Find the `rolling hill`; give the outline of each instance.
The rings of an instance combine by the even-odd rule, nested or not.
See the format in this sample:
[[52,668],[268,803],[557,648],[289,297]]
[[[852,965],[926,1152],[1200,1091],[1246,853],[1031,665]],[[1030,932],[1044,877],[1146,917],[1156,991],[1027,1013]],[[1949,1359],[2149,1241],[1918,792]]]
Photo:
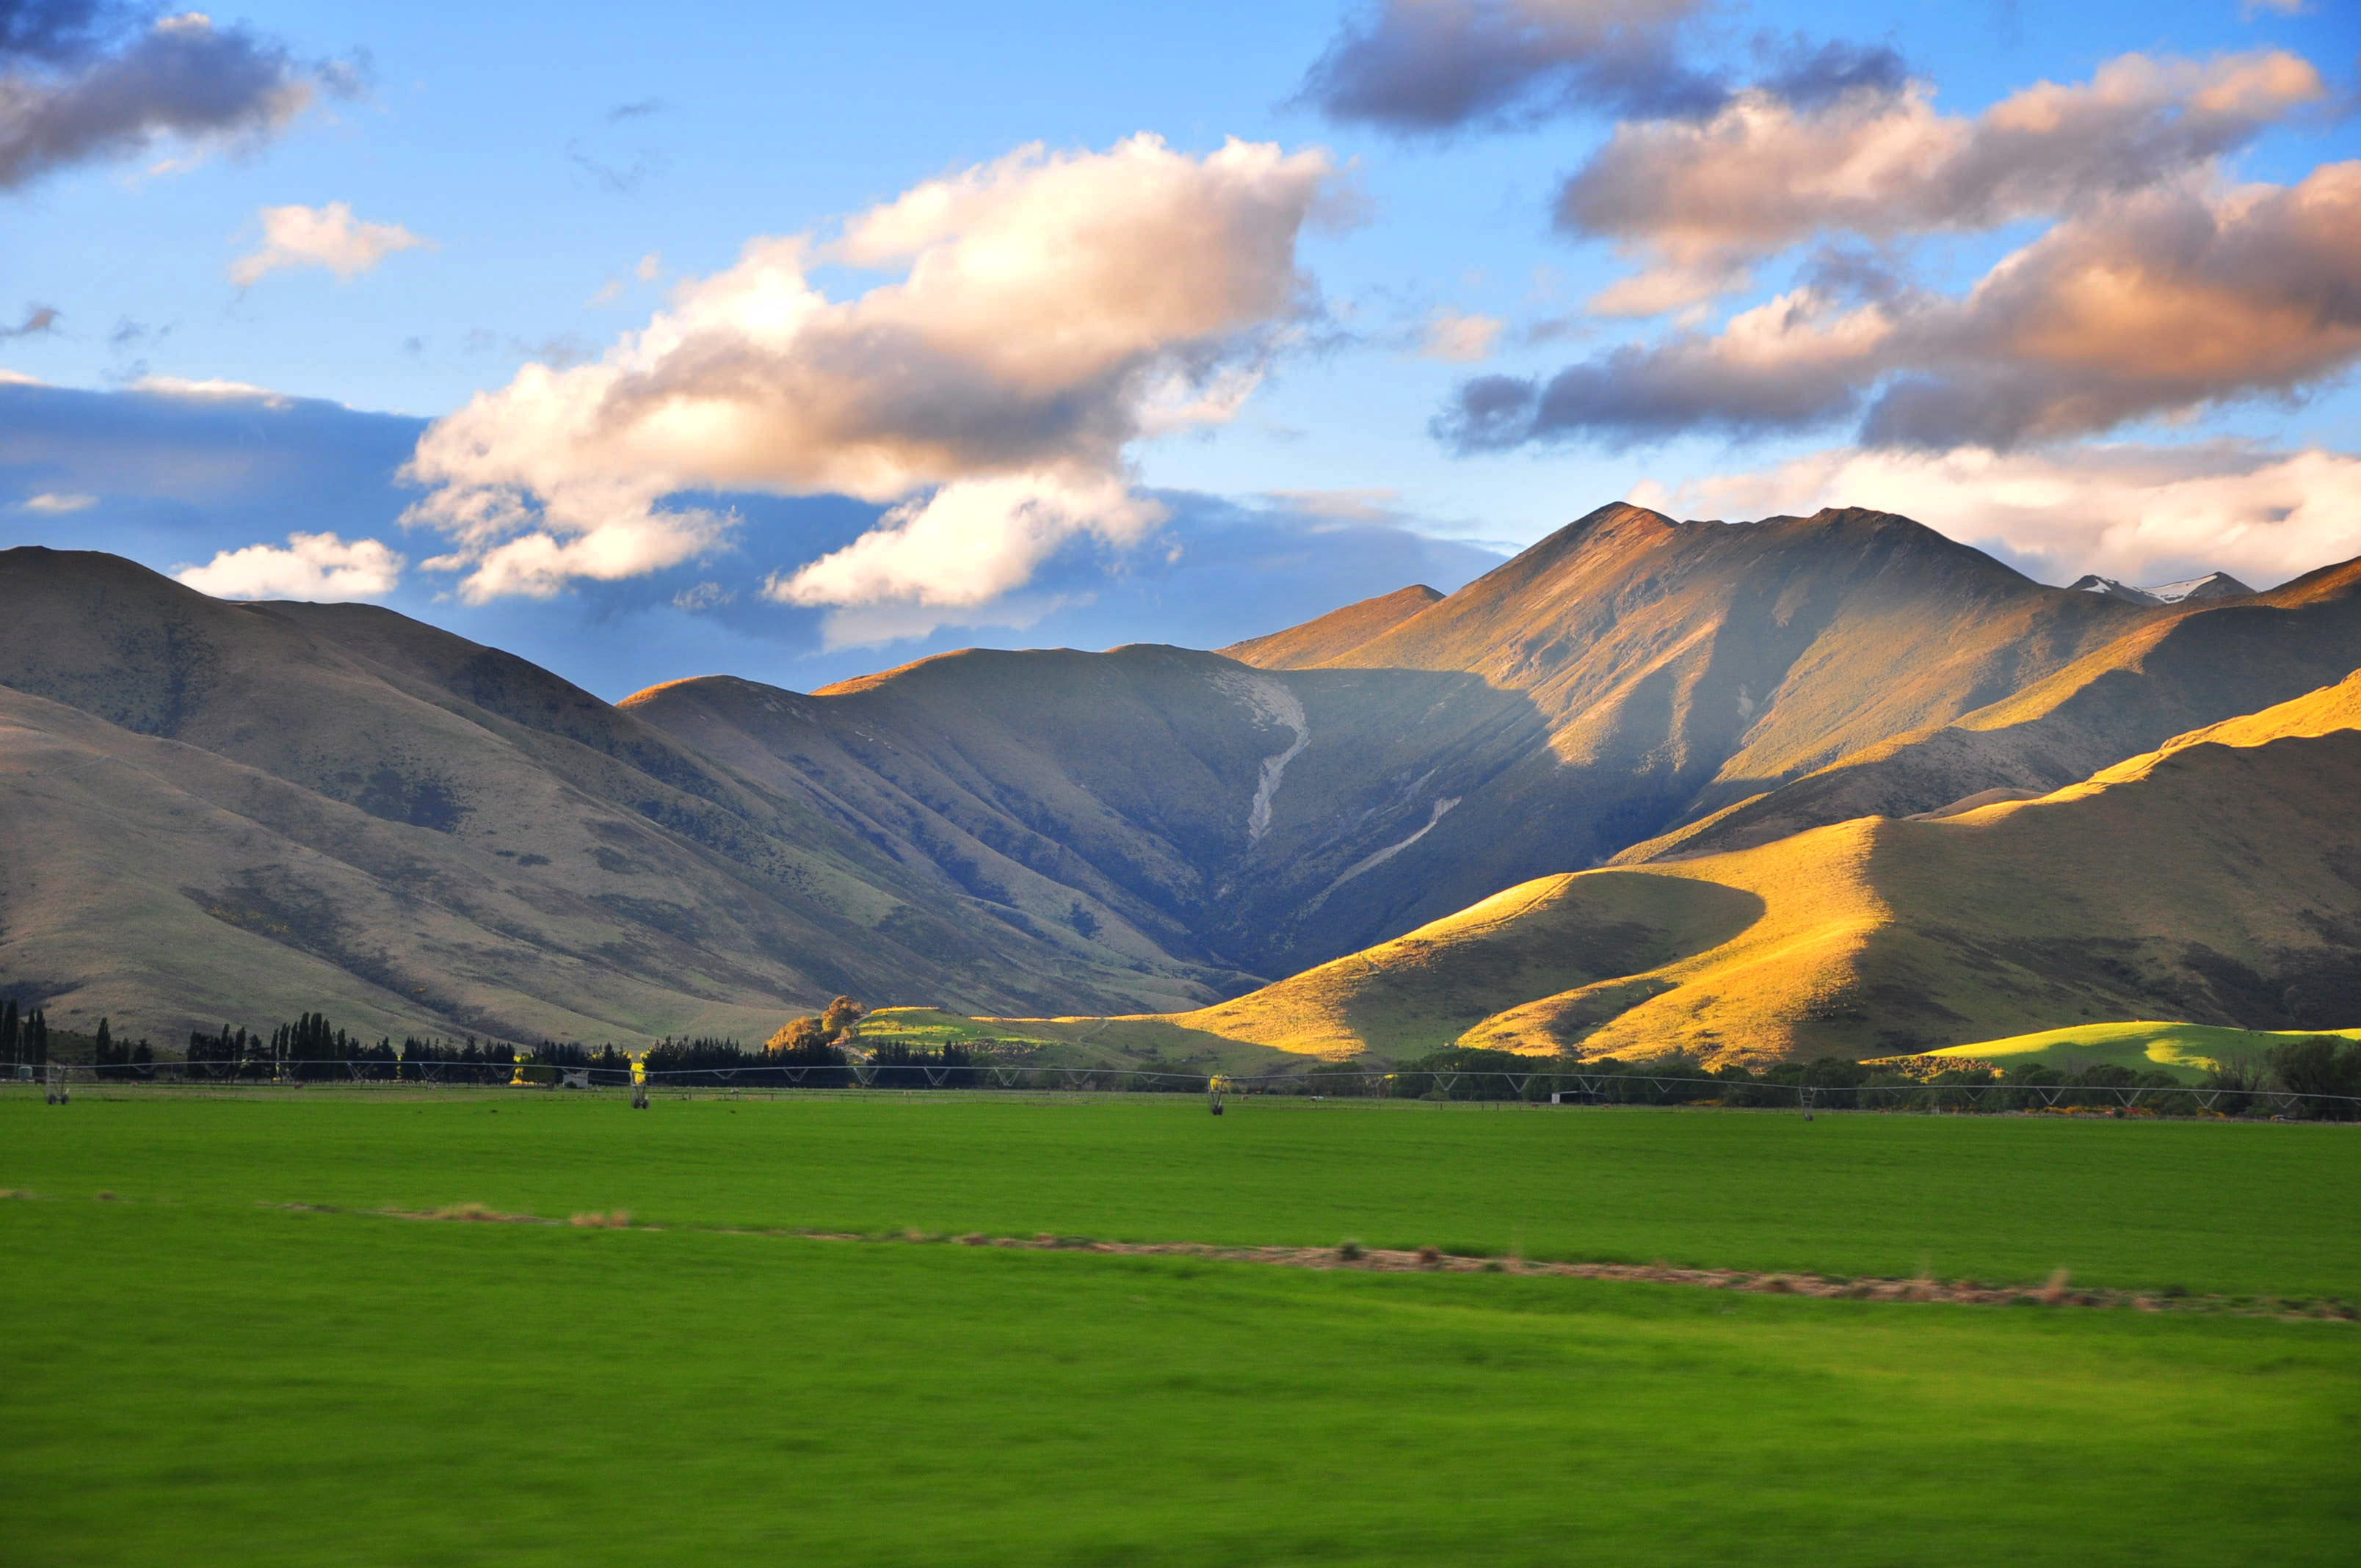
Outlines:
[[2361,1028],[2338,1030],[2263,1031],[2156,1021],[2135,1021],[2061,1028],[1927,1052],[1930,1058],[1983,1061],[2004,1069],[2034,1063],[2072,1072],[2103,1063],[2141,1072],[2159,1072],[2185,1082],[2201,1083],[2216,1069],[2231,1065],[2260,1069],[2273,1047],[2323,1032],[2361,1039]]
[[1379,946],[1226,1003],[1171,1016],[1171,1025],[1290,1051],[1397,1058],[1454,1042],[1531,1053],[1651,1058],[1683,1049],[1720,1063],[1832,1054],[1861,1057],[1933,1049],[2086,1021],[2150,1016],[2259,1030],[2346,1027],[2361,1015],[2361,672],[2289,704],[2189,734],[2050,795],[1923,819],[1863,817],[1725,854],[1538,879]]

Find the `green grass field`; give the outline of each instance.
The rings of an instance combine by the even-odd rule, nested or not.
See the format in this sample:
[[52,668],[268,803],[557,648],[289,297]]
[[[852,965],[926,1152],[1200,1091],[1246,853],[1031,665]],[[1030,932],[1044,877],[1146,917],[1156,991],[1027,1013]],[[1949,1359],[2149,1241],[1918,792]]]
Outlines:
[[[1196,1102],[1121,1098],[1062,1104],[944,1097],[621,1103],[483,1091],[436,1099],[311,1092],[207,1100],[0,1098],[0,1185],[37,1196],[0,1203],[0,1312],[10,1364],[0,1391],[0,1563],[2343,1563],[2361,1519],[2349,1479],[2361,1444],[2361,1326],[2235,1315],[1875,1304],[1517,1276],[1325,1274],[1197,1260],[813,1240],[727,1227],[1058,1233],[1128,1239],[1395,1244],[1838,1271],[2037,1278],[2062,1263],[2087,1283],[2275,1296],[2361,1295],[2361,1134],[2351,1128],[1980,1118],[1514,1110],[1246,1100],[1216,1122]],[[627,1231],[420,1223],[367,1212],[468,1201],[552,1216],[623,1205],[648,1224]]]

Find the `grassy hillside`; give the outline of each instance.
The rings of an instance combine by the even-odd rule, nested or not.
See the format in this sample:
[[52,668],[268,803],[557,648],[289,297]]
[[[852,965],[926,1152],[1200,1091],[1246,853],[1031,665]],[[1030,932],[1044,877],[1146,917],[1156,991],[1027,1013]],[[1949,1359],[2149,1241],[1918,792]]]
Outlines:
[[[2324,1031],[2259,1031],[2177,1023],[2135,1021],[2057,1029],[1939,1049],[1932,1056],[1988,1060],[2004,1069],[2034,1062],[2075,1071],[2097,1064],[2117,1065],[2141,1071],[2159,1071],[2195,1083],[2218,1068],[2232,1065],[2259,1067],[2272,1047]],[[2328,1032],[2361,1039],[2361,1028]]]
[[1528,883],[1404,938],[1171,1022],[1290,1049],[1401,1058],[1448,1041],[1523,1052],[1647,1058],[1683,1049],[1719,1063],[1837,1054],[1865,1058],[1970,1044],[2081,1022],[2163,1014],[2202,1025],[2271,1029],[2344,1027],[2361,1017],[2361,674],[2291,703],[2184,737],[2055,794],[1921,819],[1859,818],[1746,850]]

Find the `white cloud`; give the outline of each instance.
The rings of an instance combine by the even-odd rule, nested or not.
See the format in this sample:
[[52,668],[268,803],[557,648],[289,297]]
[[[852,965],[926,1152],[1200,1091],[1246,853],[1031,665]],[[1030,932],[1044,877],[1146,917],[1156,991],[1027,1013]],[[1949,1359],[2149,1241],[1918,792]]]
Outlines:
[[2172,181],[2243,145],[2295,110],[2325,100],[2329,89],[2311,63],[2282,50],[2261,50],[2203,61],[2126,55],[2103,63],[2086,84],[2036,83],[1972,117],[1939,115],[1923,82],[1895,92],[1864,89],[1806,105],[1758,89],[1739,94],[1711,119],[1630,121],[1561,191],[1557,221],[1569,231],[1619,241],[1648,267],[1592,302],[1607,313],[1649,314],[1745,285],[1749,264],[1827,231],[1885,239],[1931,231],[1981,230],[2027,218],[2070,214],[2099,199]]
[[492,543],[502,523],[489,513],[469,518],[467,524],[480,531],[475,545],[423,561],[428,570],[468,573],[457,590],[464,602],[481,603],[505,596],[549,599],[576,579],[616,581],[644,576],[701,556],[722,543],[730,519],[706,510],[687,510],[662,513],[618,506],[613,515],[594,526],[566,534],[534,527]]
[[[920,186],[849,221],[832,243],[809,235],[753,239],[731,269],[677,287],[672,305],[592,363],[562,369],[536,363],[429,429],[406,474],[435,488],[408,517],[448,534],[456,548],[429,566],[468,571],[462,597],[555,592],[567,576],[626,575],[689,558],[719,542],[727,520],[663,500],[686,489],[842,494],[903,503],[872,537],[783,580],[796,602],[870,603],[895,597],[971,605],[1020,584],[1063,537],[1134,540],[1153,520],[1124,485],[1126,445],[1154,433],[1231,418],[1286,326],[1307,309],[1294,247],[1334,173],[1326,154],[1235,142],[1198,159],[1139,135],[1104,153],[1051,154],[1038,147]],[[823,263],[898,274],[853,298],[832,301],[808,277]]]
[[292,204],[259,209],[264,247],[232,263],[229,279],[241,287],[249,286],[274,270],[318,267],[346,281],[377,267],[388,255],[432,245],[398,224],[356,221],[348,203],[335,202],[315,208]]
[[376,598],[391,592],[399,582],[404,558],[376,539],[346,543],[333,532],[313,534],[291,532],[285,547],[258,543],[216,554],[208,565],[180,567],[174,575],[184,585],[219,598],[284,598],[322,602]]
[[66,514],[83,510],[96,504],[97,498],[90,494],[63,492],[45,492],[29,497],[17,504],[22,510],[42,514]]
[[661,252],[653,251],[644,255],[635,266],[634,274],[641,281],[647,282],[654,281],[660,275],[662,267]]
[[878,526],[851,543],[791,574],[774,576],[764,587],[765,597],[794,604],[858,606],[904,601],[921,605],[971,607],[986,603],[1027,583],[1037,568],[1068,541],[1087,534],[1116,547],[1136,543],[1165,518],[1162,506],[1134,495],[1118,474],[1049,471],[957,481],[888,512]]
[[1472,363],[1488,356],[1505,323],[1498,317],[1439,309],[1430,316],[1418,352],[1421,357],[1457,363]]
[[2277,451],[2229,441],[2173,447],[2123,444],[2073,445],[2004,455],[1975,450],[1927,455],[1842,448],[1821,452],[1767,469],[1711,477],[1668,488],[1652,482],[1634,488],[1631,500],[1679,515],[1744,517],[1810,513],[1825,506],[1858,506],[1901,513],[1970,544],[1999,550],[2060,583],[2089,570],[2135,583],[2168,580],[2217,568],[2266,587],[2326,564],[2361,554],[2361,455],[2323,450]]

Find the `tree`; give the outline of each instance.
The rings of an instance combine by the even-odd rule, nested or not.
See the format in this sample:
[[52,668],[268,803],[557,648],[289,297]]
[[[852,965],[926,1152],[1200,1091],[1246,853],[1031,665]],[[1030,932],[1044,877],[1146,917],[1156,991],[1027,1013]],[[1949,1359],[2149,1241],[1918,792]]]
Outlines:
[[2301,1102],[2306,1115],[2323,1120],[2352,1120],[2360,1110],[2351,1097],[2361,1096],[2361,1042],[2348,1041],[2334,1036],[2318,1036],[2288,1042],[2273,1048],[2268,1057],[2271,1071],[2282,1089],[2307,1098]]
[[794,1020],[775,1032],[766,1043],[766,1050],[774,1055],[809,1056],[829,1045],[829,1038],[818,1017],[807,1015]]
[[17,1003],[11,998],[0,1003],[0,1058],[12,1062],[19,1060],[20,1035],[20,1020]]
[[98,1065],[109,1065],[115,1061],[114,1046],[108,1018],[103,1015],[98,1024],[94,1038],[93,1060]]
[[818,1022],[828,1043],[837,1043],[851,1037],[856,1033],[860,1020],[864,1016],[866,1010],[859,1002],[847,995],[840,995],[829,1003]]

